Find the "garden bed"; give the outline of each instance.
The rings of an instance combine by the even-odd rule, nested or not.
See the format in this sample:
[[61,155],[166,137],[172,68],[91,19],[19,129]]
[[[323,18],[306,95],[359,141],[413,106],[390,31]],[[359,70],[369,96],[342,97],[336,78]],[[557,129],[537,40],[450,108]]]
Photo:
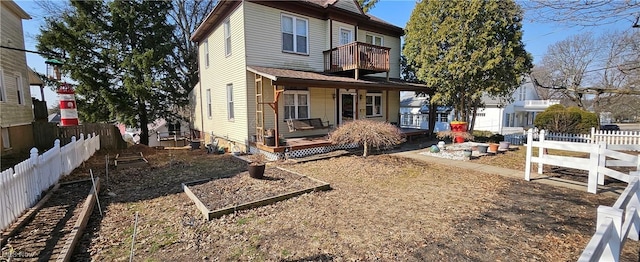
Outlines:
[[277,167],[273,168],[267,168],[263,179],[252,179],[246,171],[230,177],[206,181],[196,181],[182,184],[184,191],[195,203],[198,208],[207,220],[220,217],[226,214],[230,214],[238,210],[242,210],[267,205],[313,191],[330,190],[330,184],[312,178]]
[[47,196],[31,210],[26,213],[7,233],[7,243],[1,248],[0,261],[6,260],[11,261],[46,261],[50,260],[69,261],[74,247],[82,234],[82,231],[86,225],[95,203],[94,191],[90,180],[84,180],[65,183],[55,187]]

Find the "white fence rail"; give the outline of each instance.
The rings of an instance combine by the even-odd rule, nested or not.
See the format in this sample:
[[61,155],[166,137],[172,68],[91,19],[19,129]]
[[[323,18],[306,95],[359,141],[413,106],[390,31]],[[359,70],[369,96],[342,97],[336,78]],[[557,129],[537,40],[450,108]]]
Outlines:
[[599,130],[595,130],[595,128],[591,128],[590,134],[577,134],[555,133],[547,133],[545,138],[546,140],[570,142],[589,143],[595,144],[603,142],[609,145],[636,145],[640,144],[640,131],[619,131]]
[[[635,167],[636,171],[640,170],[640,155],[633,155],[620,152],[617,150],[634,151],[640,151],[640,144],[622,145],[610,145],[603,142],[595,144],[558,141],[552,141],[546,140],[545,131],[541,130],[538,135],[539,141],[533,141],[533,130],[529,130],[527,137],[525,180],[530,181],[532,163],[537,163],[538,169],[538,174],[542,174],[544,165],[546,164],[588,171],[588,192],[593,193],[597,193],[597,184],[603,185],[605,175],[616,179],[622,181],[629,183],[629,175],[610,168],[608,167]],[[547,154],[545,149],[552,149],[585,153],[589,154],[588,158],[553,155]],[[533,147],[538,147],[538,157],[533,156]]]
[[82,133],[80,139],[72,138],[72,142],[60,148],[60,140],[54,141],[54,147],[39,155],[36,148],[30,149],[31,157],[11,168],[0,173],[0,231],[6,228],[26,210],[35,204],[40,198],[42,193],[51,186],[58,182],[61,177],[69,174],[77,167],[92,156],[96,151],[100,149],[100,141],[99,136],[94,135],[90,135],[85,139]]
[[631,179],[629,184],[612,207],[604,206],[599,206],[597,210],[597,218],[596,231],[578,260],[579,262],[596,261],[620,261],[620,254],[627,238],[638,241],[640,232],[640,181],[639,183],[640,172],[630,172]]

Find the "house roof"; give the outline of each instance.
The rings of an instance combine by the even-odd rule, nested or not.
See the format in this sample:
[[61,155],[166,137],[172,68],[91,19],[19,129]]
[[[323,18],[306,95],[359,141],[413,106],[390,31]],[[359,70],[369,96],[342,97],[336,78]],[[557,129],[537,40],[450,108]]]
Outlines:
[[[399,37],[405,34],[403,28],[391,24],[377,17],[364,13],[359,5],[355,3],[359,12],[342,8],[337,3],[341,1],[354,1],[352,0],[308,0],[286,1],[273,1],[247,0],[255,3],[288,11],[293,11],[318,18],[323,19],[329,18],[338,20],[353,21],[364,29],[374,31],[379,33],[388,32]],[[208,34],[228,16],[234,9],[242,3],[242,1],[230,0],[220,0],[214,8],[201,23],[196,30],[192,33],[191,41],[199,42],[206,38]]]
[[425,85],[407,82],[399,79],[391,79],[387,82],[386,78],[378,77],[363,77],[356,79],[348,77],[324,74],[324,73],[275,68],[256,66],[247,66],[247,70],[272,80],[275,85],[288,86],[304,86],[324,88],[340,88],[355,89],[382,90],[415,91],[429,91]]
[[24,11],[21,7],[17,5],[14,1],[0,1],[1,2],[2,2],[2,5],[6,6],[8,9],[17,15],[22,19],[27,19],[27,20],[32,18],[29,14]]
[[29,84],[35,86],[44,86],[44,84],[42,80],[33,69],[29,68],[28,70]]
[[422,106],[426,103],[427,103],[429,98],[425,96],[416,97],[414,92],[403,92],[405,93],[401,94],[400,101],[400,106],[403,107],[411,107],[418,108]]

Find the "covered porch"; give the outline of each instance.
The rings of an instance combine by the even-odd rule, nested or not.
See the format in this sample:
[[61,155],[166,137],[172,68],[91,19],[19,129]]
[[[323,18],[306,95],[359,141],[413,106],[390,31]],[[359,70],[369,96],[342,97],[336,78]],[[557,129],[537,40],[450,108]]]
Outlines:
[[[362,77],[358,79],[321,73],[254,66],[247,66],[248,78],[255,79],[255,117],[252,121],[255,125],[255,129],[250,129],[253,137],[252,147],[262,151],[277,154],[289,153],[302,150],[315,152],[319,148],[334,150],[344,146],[332,145],[326,135],[345,122],[357,119],[368,119],[378,121],[384,121],[395,124],[399,124],[399,91],[412,91],[427,92],[426,86],[394,79],[388,80],[384,77]],[[412,130],[406,129],[405,132],[410,136],[417,133],[424,134],[426,130]]]

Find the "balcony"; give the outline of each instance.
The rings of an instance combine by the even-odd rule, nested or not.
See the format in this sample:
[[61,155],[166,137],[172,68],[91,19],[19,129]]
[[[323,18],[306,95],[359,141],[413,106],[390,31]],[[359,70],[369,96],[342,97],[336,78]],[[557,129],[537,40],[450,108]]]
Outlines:
[[353,73],[356,79],[361,75],[385,72],[389,73],[389,52],[391,48],[385,47],[359,42],[353,42],[346,45],[340,46],[323,52],[324,58],[324,71],[331,73],[342,73],[349,74]]
[[536,112],[543,111],[547,108],[552,105],[559,104],[561,100],[525,100],[523,101],[518,101],[514,102],[514,106],[523,108],[525,112],[526,111]]

